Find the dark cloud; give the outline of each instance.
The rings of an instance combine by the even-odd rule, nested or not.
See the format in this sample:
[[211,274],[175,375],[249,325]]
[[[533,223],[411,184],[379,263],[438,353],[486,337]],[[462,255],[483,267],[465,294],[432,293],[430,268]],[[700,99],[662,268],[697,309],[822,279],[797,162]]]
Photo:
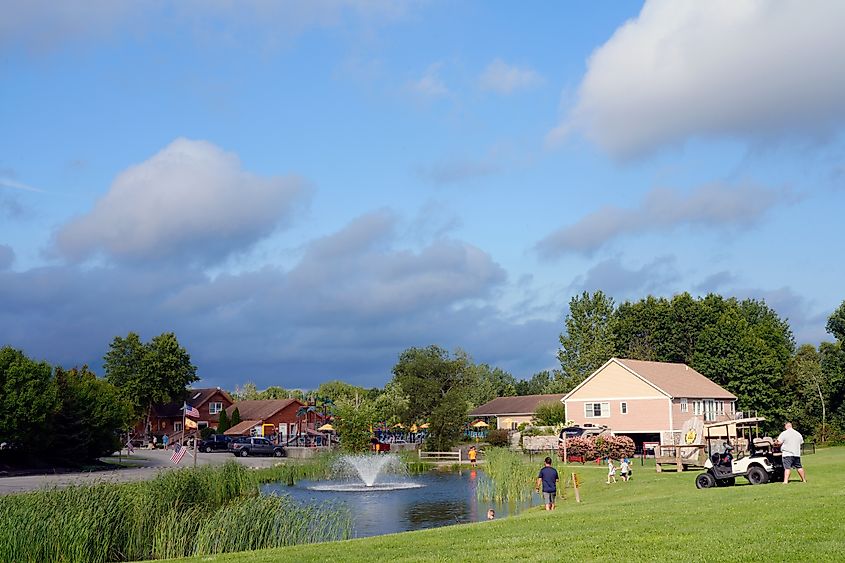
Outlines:
[[381,385],[391,377],[390,370],[406,347],[437,344],[451,350],[463,348],[478,360],[499,365],[523,376],[553,364],[557,333],[551,322],[515,322],[495,306],[484,305],[506,280],[505,272],[486,252],[461,241],[437,240],[419,249],[396,248],[397,218],[383,210],[359,218],[334,234],[313,241],[305,247],[300,261],[288,270],[271,266],[235,274],[210,276],[195,269],[172,265],[152,268],[122,264],[109,267],[56,266],[19,272],[0,271],[0,342],[21,348],[32,356],[65,365],[87,362],[97,369],[113,337],[137,330],[145,339],[165,331],[174,331],[192,355],[205,382],[230,387],[251,380],[257,384],[315,388],[321,381],[338,378],[364,385]]
[[612,240],[626,236],[655,232],[665,232],[686,226],[714,229],[745,228],[760,220],[770,209],[782,203],[794,201],[797,197],[787,189],[773,190],[747,184],[733,186],[718,183],[701,186],[689,192],[667,188],[655,188],[648,192],[637,207],[627,209],[612,205],[606,206],[586,216],[574,224],[560,229],[541,240],[535,247],[542,257],[555,258],[570,253],[590,254]]
[[0,244],[0,271],[9,269],[13,263],[15,258],[15,254],[13,248],[7,245]]
[[122,262],[188,262],[200,264],[213,264],[267,236],[288,219],[303,201],[308,191],[301,180],[291,177],[259,177],[241,169],[238,157],[204,141],[178,139],[145,162],[131,167],[117,177],[107,194],[98,201],[90,212],[67,223],[55,233],[55,252],[75,262],[99,255]]
[[577,292],[587,291],[592,292],[600,290],[616,298],[628,298],[641,295],[645,293],[660,293],[665,291],[669,284],[678,280],[679,275],[676,269],[676,260],[674,256],[662,256],[638,268],[629,268],[623,265],[621,258],[617,257],[605,259],[592,266],[583,276],[578,276],[570,286],[571,290]]
[[717,293],[719,289],[735,282],[737,278],[733,273],[725,270],[709,275],[700,283],[695,286],[696,291],[703,293]]

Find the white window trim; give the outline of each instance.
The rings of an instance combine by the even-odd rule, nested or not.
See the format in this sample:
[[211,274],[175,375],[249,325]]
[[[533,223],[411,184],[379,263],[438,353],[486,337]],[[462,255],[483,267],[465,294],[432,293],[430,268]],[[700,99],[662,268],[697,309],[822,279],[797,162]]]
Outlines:
[[182,423],[181,421],[178,421],[174,422],[174,432],[182,432],[183,428],[182,427]]
[[[610,402],[597,402],[595,403],[584,403],[584,408],[585,418],[610,418]],[[598,416],[595,415],[595,405],[600,405],[600,415]]]
[[213,402],[209,403],[209,414],[212,415],[219,414],[223,409],[223,403],[221,402]]
[[689,409],[688,408],[688,402],[687,398],[681,398],[680,401],[680,412],[683,413],[687,413]]

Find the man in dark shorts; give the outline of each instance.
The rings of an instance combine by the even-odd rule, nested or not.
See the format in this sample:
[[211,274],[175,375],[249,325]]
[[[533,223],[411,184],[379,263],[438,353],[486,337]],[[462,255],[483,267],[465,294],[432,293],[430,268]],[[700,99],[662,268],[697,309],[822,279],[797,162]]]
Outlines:
[[785,429],[777,438],[776,443],[780,445],[784,470],[784,478],[783,483],[787,485],[791,473],[791,469],[796,469],[800,477],[802,482],[806,482],[806,476],[801,461],[801,447],[804,441],[802,436],[798,431],[794,430],[790,422],[785,422]]
[[545,465],[539,472],[537,480],[536,490],[540,493],[541,487],[546,511],[554,510],[555,506],[556,488],[556,484],[559,479],[558,472],[552,466],[552,461],[550,457],[545,457]]

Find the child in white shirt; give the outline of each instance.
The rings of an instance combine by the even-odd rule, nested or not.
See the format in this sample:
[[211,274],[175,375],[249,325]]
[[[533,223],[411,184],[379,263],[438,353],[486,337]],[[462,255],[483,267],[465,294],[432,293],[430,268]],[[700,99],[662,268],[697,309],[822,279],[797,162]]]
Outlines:
[[612,459],[608,457],[608,471],[607,484],[610,484],[611,482],[616,483],[616,468],[613,463]]
[[624,482],[628,482],[629,466],[629,462],[627,458],[623,458],[620,464],[620,474]]

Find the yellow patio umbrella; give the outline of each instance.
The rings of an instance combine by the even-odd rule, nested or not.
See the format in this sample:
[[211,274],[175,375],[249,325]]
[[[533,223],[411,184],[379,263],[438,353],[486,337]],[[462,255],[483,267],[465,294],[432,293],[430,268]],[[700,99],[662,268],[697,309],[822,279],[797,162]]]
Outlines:
[[410,428],[410,432],[412,433],[416,433],[418,430],[418,428],[416,424],[413,424]]
[[430,424],[428,423],[424,423],[420,425],[420,429],[428,429],[430,426]]
[[485,422],[481,420],[478,421],[472,424],[472,427],[476,428],[480,428],[487,427],[490,426]]
[[393,428],[404,428],[404,426],[400,423],[398,423],[394,425]]
[[334,431],[334,429],[332,425],[327,423],[323,425],[317,429],[318,431],[325,432]]

